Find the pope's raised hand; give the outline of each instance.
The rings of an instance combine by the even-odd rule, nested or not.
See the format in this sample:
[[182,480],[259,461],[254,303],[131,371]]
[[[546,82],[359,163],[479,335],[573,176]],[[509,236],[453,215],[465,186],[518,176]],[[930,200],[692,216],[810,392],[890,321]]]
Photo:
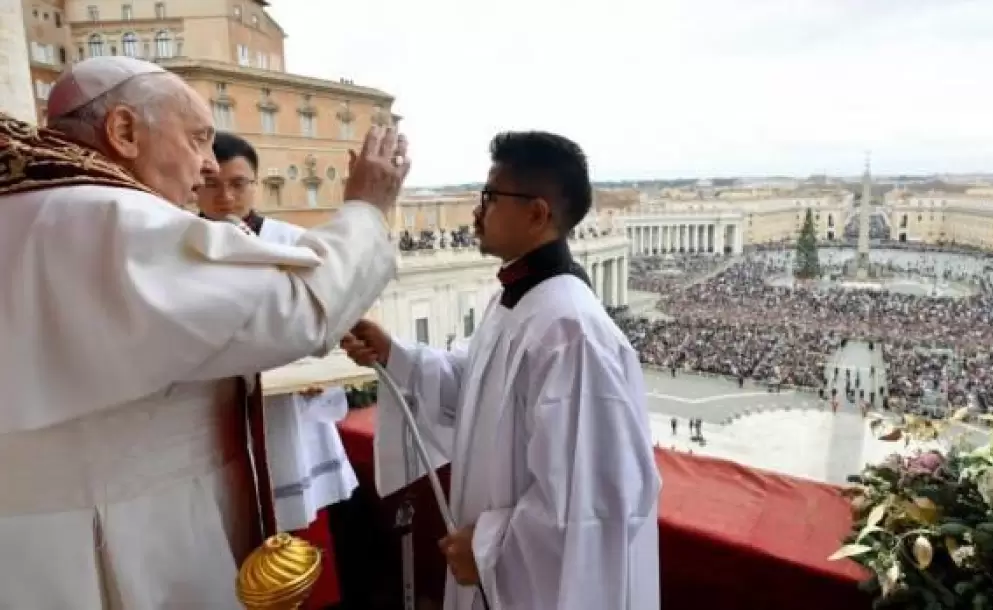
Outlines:
[[411,165],[407,155],[407,140],[392,127],[384,129],[374,125],[368,132],[360,152],[349,151],[349,174],[344,185],[344,197],[346,201],[359,200],[367,202],[377,207],[385,214],[393,208]]
[[368,320],[360,320],[342,340],[340,346],[345,351],[349,358],[357,364],[370,367],[377,362],[385,366],[388,361],[392,340],[385,330],[375,323]]

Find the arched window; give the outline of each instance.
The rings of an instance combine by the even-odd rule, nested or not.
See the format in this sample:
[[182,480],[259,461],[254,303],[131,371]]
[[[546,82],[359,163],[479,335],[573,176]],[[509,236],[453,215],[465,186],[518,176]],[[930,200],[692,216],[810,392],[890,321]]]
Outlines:
[[89,57],[99,57],[105,55],[105,47],[103,38],[98,34],[92,34],[88,40]]
[[124,34],[122,38],[122,51],[125,56],[130,57],[138,57],[138,37],[133,33],[129,32]]
[[155,36],[156,58],[169,58],[173,56],[173,39],[168,31],[160,31]]

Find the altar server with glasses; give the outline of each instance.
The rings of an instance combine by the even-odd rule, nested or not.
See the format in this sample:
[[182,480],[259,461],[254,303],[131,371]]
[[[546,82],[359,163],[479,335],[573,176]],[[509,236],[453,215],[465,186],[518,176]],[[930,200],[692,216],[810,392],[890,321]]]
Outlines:
[[[642,374],[637,355],[596,297],[581,266],[571,256],[566,237],[591,209],[592,190],[585,156],[575,142],[544,132],[502,133],[491,142],[492,166],[474,217],[482,251],[504,262],[498,273],[500,285],[467,347],[447,350],[404,342],[370,321],[362,321],[341,342],[351,358],[361,365],[384,364],[414,404],[422,433],[431,446],[436,467],[452,461],[450,505],[460,530],[438,542],[450,568],[444,610],[483,610],[483,601],[476,585],[480,583],[493,610],[657,610],[660,605],[657,514],[660,483],[652,447]],[[383,496],[409,484],[402,413],[386,394],[380,396],[376,443],[377,486]]]

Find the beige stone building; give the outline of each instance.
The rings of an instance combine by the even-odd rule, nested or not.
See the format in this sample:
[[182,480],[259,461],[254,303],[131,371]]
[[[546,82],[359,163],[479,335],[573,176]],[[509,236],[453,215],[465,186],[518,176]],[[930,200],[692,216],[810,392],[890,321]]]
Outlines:
[[886,206],[890,219],[893,238],[901,241],[956,244],[993,249],[993,194],[984,189],[964,193],[953,193],[933,192],[923,194],[899,190],[890,191],[886,198]]
[[371,125],[393,125],[400,119],[391,112],[393,97],[376,89],[359,86],[347,80],[331,81],[295,75],[285,72],[284,41],[286,34],[267,12],[265,0],[21,0],[38,114],[42,118],[51,84],[66,65],[93,56],[120,55],[155,61],[183,77],[210,103],[218,130],[231,130],[249,139],[259,150],[261,168],[255,196],[259,210],[308,227],[325,219],[342,200],[342,184],[347,171],[347,149],[354,148]]
[[71,35],[65,12],[65,0],[22,0],[22,7],[33,91],[39,120],[43,120],[45,107],[52,84],[64,68],[71,60]]

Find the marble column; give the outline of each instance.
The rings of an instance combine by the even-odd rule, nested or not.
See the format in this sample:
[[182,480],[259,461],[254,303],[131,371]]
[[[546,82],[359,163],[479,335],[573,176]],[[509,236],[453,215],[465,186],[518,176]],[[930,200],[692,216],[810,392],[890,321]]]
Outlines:
[[616,306],[616,301],[614,279],[615,272],[614,265],[614,259],[610,258],[603,262],[603,302],[605,306]]
[[618,289],[618,306],[624,306],[628,304],[628,257],[620,257],[619,261],[617,277]]
[[4,0],[0,5],[0,110],[19,120],[28,122],[33,125],[37,123],[37,117],[34,94],[29,65],[30,59],[24,21],[22,4],[20,0]]

